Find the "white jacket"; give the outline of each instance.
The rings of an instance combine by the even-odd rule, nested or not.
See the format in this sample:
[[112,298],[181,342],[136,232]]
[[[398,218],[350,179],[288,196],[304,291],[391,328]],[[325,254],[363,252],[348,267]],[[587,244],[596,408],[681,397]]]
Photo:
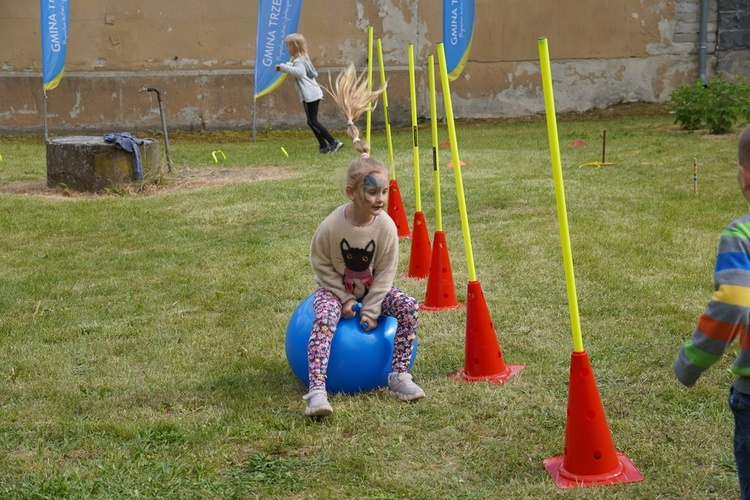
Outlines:
[[296,90],[302,102],[313,102],[323,98],[323,91],[315,79],[319,75],[309,60],[300,57],[295,59],[290,63],[280,63],[279,70],[294,77]]

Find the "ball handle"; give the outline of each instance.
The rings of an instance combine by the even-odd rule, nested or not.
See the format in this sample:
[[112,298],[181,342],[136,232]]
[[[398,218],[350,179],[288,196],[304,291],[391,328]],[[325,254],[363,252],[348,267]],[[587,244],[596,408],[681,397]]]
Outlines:
[[[355,314],[359,314],[362,308],[362,304],[363,303],[359,302],[353,306],[352,309],[355,313]],[[366,322],[362,325],[365,329],[368,327],[368,323]]]

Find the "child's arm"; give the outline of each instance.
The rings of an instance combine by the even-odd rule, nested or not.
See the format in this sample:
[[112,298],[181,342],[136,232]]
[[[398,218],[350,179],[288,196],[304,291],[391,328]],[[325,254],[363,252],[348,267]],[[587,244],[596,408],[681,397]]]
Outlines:
[[[750,284],[747,279],[748,251],[745,247],[746,239],[740,238],[730,230],[724,232],[720,240],[719,249],[714,277],[715,291],[690,340],[686,341],[680,350],[673,367],[678,380],[688,387],[692,387],[703,372],[719,360],[734,339],[744,334],[748,326],[750,306]],[[737,367],[733,366],[732,371],[737,373]]]
[[391,289],[396,275],[398,264],[398,235],[394,224],[389,218],[387,227],[382,229],[378,239],[380,240],[376,248],[376,252],[373,258],[373,274],[374,280],[362,302],[361,316],[376,319],[380,317],[382,302],[386,295]]
[[739,305],[741,301],[740,295],[748,294],[748,288],[733,285],[731,286],[720,286],[713,295],[690,340],[686,341],[680,350],[673,367],[678,380],[686,386],[691,387],[696,383],[701,374],[720,359],[728,347],[747,327],[748,316],[746,307]]
[[324,222],[317,230],[311,243],[310,260],[315,276],[316,283],[337,296],[340,300],[342,304],[346,304],[350,301],[356,302],[356,297],[343,287],[343,277],[335,268],[331,258],[330,239],[330,235]]
[[280,63],[277,67],[277,71],[283,72],[288,74],[296,78],[300,78],[305,76],[306,72],[304,62],[303,60],[298,58],[291,63]]

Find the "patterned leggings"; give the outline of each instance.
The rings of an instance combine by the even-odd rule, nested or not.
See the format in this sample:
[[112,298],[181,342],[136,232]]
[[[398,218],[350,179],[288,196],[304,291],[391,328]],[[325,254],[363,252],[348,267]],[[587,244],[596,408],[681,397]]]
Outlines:
[[[320,286],[316,291],[313,302],[314,316],[313,325],[308,345],[309,389],[320,388],[324,389],[329,359],[330,348],[342,311],[342,305],[337,296]],[[391,316],[397,319],[397,327],[395,335],[392,368],[393,372],[407,372],[417,331],[419,307],[416,300],[399,289],[394,285],[384,298],[381,309],[381,316]]]

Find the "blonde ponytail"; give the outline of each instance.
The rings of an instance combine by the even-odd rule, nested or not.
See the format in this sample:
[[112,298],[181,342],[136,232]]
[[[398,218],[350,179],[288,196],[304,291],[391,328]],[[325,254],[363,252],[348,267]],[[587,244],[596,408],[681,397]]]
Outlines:
[[364,71],[358,77],[354,66],[351,62],[336,78],[332,83],[329,73],[329,83],[330,89],[326,89],[338,106],[347,121],[347,134],[352,140],[355,148],[359,153],[369,155],[370,145],[359,137],[360,133],[354,122],[376,102],[381,93],[385,90],[385,85],[375,91],[368,89]]

